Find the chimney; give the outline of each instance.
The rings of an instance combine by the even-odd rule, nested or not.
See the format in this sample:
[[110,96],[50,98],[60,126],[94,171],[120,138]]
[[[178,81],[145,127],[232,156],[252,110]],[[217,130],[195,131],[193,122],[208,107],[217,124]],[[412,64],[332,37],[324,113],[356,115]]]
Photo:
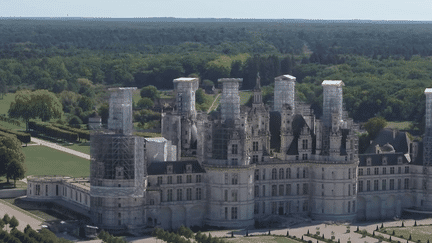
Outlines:
[[110,88],[111,94],[109,102],[109,109],[108,128],[116,133],[127,135],[132,135],[132,130],[133,126],[132,119],[132,99],[133,91],[137,89],[136,87],[121,87],[117,88]]
[[294,114],[295,106],[295,87],[296,77],[289,75],[282,75],[275,78],[274,99],[274,111],[278,111],[281,112],[284,104],[289,104]]
[[239,87],[243,80],[244,79],[238,78],[223,78],[218,80],[218,82],[221,83],[223,88],[220,102],[221,108],[221,114],[222,120],[235,120],[240,118],[240,104]]
[[336,112],[336,119],[338,123],[342,122],[343,108],[343,93],[342,88],[345,84],[340,80],[325,80],[322,82],[323,90],[323,116],[322,120],[324,126],[328,127],[332,127],[332,114]]
[[430,131],[432,127],[432,88],[426,88],[424,92],[426,96],[426,102],[425,121],[425,130],[427,133],[429,129]]
[[199,82],[199,78],[191,78],[184,77],[178,78],[173,80],[176,96],[176,104],[177,112],[182,115],[186,116],[190,115],[194,116],[196,115],[195,100],[195,93],[198,88]]

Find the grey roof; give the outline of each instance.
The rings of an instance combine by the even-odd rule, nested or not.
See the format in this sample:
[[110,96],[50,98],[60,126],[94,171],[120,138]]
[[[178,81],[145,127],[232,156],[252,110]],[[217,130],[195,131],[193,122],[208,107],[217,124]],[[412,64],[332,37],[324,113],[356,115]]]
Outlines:
[[409,149],[409,139],[406,133],[407,132],[394,131],[391,129],[382,129],[377,136],[368,147],[365,152],[366,154],[375,153],[375,147],[377,144],[381,147],[388,143],[394,147],[395,151],[396,152],[405,153],[403,154],[408,153]]
[[147,169],[148,175],[161,175],[166,174],[168,164],[169,165],[173,165],[173,173],[171,174],[182,174],[186,173],[186,165],[191,163],[192,167],[192,173],[205,173],[205,171],[198,161],[194,160],[191,161],[176,161],[158,162],[154,162],[149,165]]
[[402,158],[402,164],[407,165],[405,164],[409,164],[408,160],[407,159],[403,153],[396,153],[386,154],[388,153],[381,154],[377,154],[373,153],[375,154],[363,154],[359,155],[359,167],[362,167],[367,166],[367,158],[371,158],[371,166],[382,166],[382,159],[383,157],[387,157],[387,165],[398,165],[398,157],[401,156]]

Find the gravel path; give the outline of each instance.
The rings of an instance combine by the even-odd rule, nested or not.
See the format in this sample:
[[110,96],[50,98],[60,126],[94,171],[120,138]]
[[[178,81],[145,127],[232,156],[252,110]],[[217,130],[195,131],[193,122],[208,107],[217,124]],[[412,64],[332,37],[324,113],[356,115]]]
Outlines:
[[79,157],[90,160],[90,155],[67,148],[51,142],[49,142],[39,139],[33,137],[32,136],[31,141],[36,143],[36,144],[45,146],[61,151],[78,156]]
[[32,229],[36,230],[42,228],[39,226],[43,223],[43,219],[36,219],[25,214],[19,210],[18,210],[16,206],[13,206],[6,202],[2,200],[0,200],[0,217],[3,218],[3,216],[7,213],[10,217],[15,216],[19,222],[18,228],[19,229],[17,230],[24,231],[24,229],[27,225],[28,223],[32,228]]

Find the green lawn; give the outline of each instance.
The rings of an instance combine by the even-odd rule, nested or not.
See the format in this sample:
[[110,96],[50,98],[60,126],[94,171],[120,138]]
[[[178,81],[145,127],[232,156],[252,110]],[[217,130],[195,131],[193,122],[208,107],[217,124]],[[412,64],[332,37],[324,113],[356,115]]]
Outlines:
[[260,243],[264,242],[269,243],[298,243],[300,242],[286,237],[280,236],[253,236],[251,237],[239,237],[229,238],[225,238],[223,239],[227,242],[250,243]]
[[432,225],[426,225],[428,226],[424,226],[396,227],[386,227],[382,229],[380,229],[380,232],[383,232],[383,234],[385,230],[387,234],[392,235],[393,229],[395,232],[395,236],[397,237],[401,237],[399,236],[403,235],[405,239],[408,239],[411,234],[412,240],[410,241],[416,242],[421,239],[421,242],[427,242],[428,240],[432,240],[432,234],[431,236],[432,229]]
[[0,177],[0,190],[2,189],[25,189],[27,188],[27,184],[18,180],[16,182],[16,188],[14,186],[14,181],[13,179],[9,179],[9,183],[7,183],[7,181],[5,177]]
[[245,105],[249,99],[253,94],[253,92],[251,91],[241,91],[239,92],[240,96],[240,103],[241,105]]
[[43,146],[37,146],[33,146],[23,147],[23,151],[26,157],[25,165],[27,166],[26,176],[31,175],[61,175],[75,177],[88,177],[90,170],[90,161],[73,155]]
[[59,144],[67,148],[75,150],[83,153],[90,154],[90,142],[85,142],[81,143],[74,143],[71,145],[67,143],[63,144]]
[[396,122],[387,122],[387,124],[386,128],[390,128],[402,130],[406,130],[410,129],[411,125],[412,127],[412,122],[410,121],[400,121]]
[[15,93],[9,93],[5,95],[4,95],[2,100],[0,94],[0,114],[7,114],[8,111],[10,107],[11,102],[14,101],[15,97]]

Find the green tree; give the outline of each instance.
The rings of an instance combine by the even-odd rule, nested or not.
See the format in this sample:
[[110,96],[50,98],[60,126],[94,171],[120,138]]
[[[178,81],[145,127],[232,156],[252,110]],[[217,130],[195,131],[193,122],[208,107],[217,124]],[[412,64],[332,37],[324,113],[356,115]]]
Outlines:
[[369,139],[373,140],[383,128],[387,125],[387,121],[382,117],[372,117],[374,118],[370,118],[364,125],[364,126],[368,133]]
[[2,94],[2,98],[3,100],[3,95],[7,93],[7,87],[6,83],[4,79],[0,77],[0,93]]
[[12,229],[14,229],[19,225],[19,221],[14,217],[16,216],[13,216],[10,221],[9,224]]
[[104,103],[98,108],[97,113],[101,116],[102,122],[102,124],[107,124],[109,113],[109,105],[108,103]]
[[[21,174],[23,169],[17,164],[23,164],[25,160],[25,156],[22,151],[21,142],[14,136],[0,136],[0,175],[6,175],[7,181],[9,184],[9,178],[18,178],[22,177]],[[15,173],[12,169],[18,169],[19,171]]]
[[25,171],[24,164],[14,160],[15,161],[11,161],[7,167],[6,177],[14,180],[14,187],[16,187],[16,180],[23,179],[25,176]]
[[1,218],[0,220],[0,229],[2,230],[4,228],[5,224]]
[[84,95],[83,97],[82,95],[78,102],[78,106],[81,107],[84,112],[87,111],[91,110],[93,109],[93,105],[94,103],[93,99],[89,97]]
[[201,104],[205,102],[205,93],[201,88],[197,90],[195,94],[195,98],[197,103],[200,104]]
[[10,220],[11,220],[10,216],[6,213],[2,219],[5,224],[9,224]]
[[152,85],[148,85],[148,86],[142,88],[140,92],[140,94],[142,98],[147,97],[153,100],[160,97],[160,93],[156,87]]
[[145,98],[141,98],[138,102],[137,107],[140,109],[150,109],[154,106],[154,102],[152,101],[153,100],[147,97],[143,97]]
[[62,105],[57,97],[52,93],[46,90],[37,90],[32,92],[28,90],[22,90],[24,91],[19,91],[12,102],[8,111],[9,116],[13,118],[23,118],[26,122],[26,128],[28,131],[28,121],[32,118],[39,118],[44,121],[48,121],[52,118],[61,118],[63,114]]
[[78,125],[83,123],[81,119],[77,116],[75,115],[73,116],[72,116],[68,123],[69,125],[74,126]]

